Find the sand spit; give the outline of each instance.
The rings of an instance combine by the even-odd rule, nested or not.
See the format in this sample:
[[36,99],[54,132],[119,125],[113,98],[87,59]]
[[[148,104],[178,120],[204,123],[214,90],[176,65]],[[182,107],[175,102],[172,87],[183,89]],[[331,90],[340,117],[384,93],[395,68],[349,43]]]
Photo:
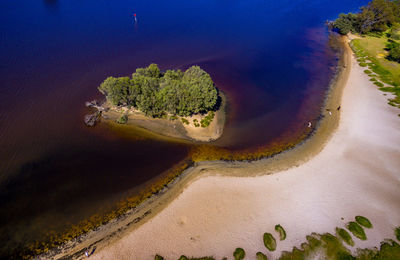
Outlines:
[[[246,167],[240,163],[204,163],[190,171],[202,172],[202,178],[192,177],[190,181],[183,180],[191,173],[182,176],[183,181],[174,188],[181,190],[186,187],[180,195],[170,203],[160,200],[154,208],[161,204],[160,212],[146,222],[123,233],[119,239],[110,240],[97,249],[91,258],[98,259],[153,259],[156,253],[162,255],[167,259],[177,259],[180,255],[195,256],[211,255],[219,259],[225,256],[232,258],[232,253],[238,245],[246,250],[247,259],[254,259],[257,251],[267,252],[262,242],[263,232],[273,232],[274,225],[280,223],[287,231],[287,240],[278,243],[277,251],[266,255],[275,258],[283,251],[289,250],[305,241],[305,236],[312,232],[333,232],[336,226],[342,227],[356,215],[362,215],[368,217],[374,225],[374,229],[366,230],[368,241],[355,240],[358,247],[369,247],[376,246],[385,238],[394,238],[393,228],[400,223],[400,122],[396,109],[387,105],[386,97],[371,83],[352,57],[350,73],[343,94],[338,129],[323,148],[307,154],[319,153],[310,159],[303,156],[303,164],[272,175],[264,175],[285,167],[276,163],[276,168],[261,167],[261,162],[249,163]],[[286,157],[284,153],[281,157],[269,160],[269,164],[274,164],[274,160],[284,162]],[[263,175],[255,177],[225,177],[231,175]],[[334,110],[332,116],[338,116],[338,111]],[[294,159],[295,165],[299,165],[301,161]]]

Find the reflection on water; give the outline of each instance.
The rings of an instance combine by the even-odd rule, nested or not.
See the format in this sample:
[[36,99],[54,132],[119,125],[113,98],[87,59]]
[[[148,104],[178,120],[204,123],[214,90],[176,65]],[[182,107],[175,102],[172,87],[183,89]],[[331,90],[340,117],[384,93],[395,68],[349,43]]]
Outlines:
[[[94,128],[86,128],[81,120],[86,112],[85,101],[101,97],[96,88],[107,76],[129,75],[137,68],[156,62],[162,69],[175,68],[183,69],[195,63],[206,70],[229,98],[228,122],[223,135],[214,145],[235,150],[258,146],[272,142],[279,137],[303,131],[304,123],[316,118],[335,65],[335,55],[328,46],[328,34],[323,24],[326,19],[331,19],[343,11],[353,11],[368,1],[321,0],[317,1],[216,1],[132,1],[124,0],[50,1],[7,1],[1,1],[0,25],[2,36],[0,84],[0,241],[8,241],[0,246],[0,256],[10,254],[18,247],[22,248],[33,239],[39,241],[48,230],[60,230],[97,212],[110,210],[124,196],[135,193],[139,185],[151,180],[186,157],[192,145],[159,140],[138,132],[131,138],[102,124]],[[134,22],[134,12],[138,21]]]

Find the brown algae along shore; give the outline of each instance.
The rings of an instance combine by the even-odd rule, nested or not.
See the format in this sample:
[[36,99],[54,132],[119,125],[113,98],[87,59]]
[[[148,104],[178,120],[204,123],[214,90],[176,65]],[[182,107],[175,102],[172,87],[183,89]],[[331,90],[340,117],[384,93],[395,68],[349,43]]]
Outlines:
[[[307,161],[320,152],[335,130],[337,128],[340,116],[340,111],[336,110],[341,104],[341,97],[343,89],[346,84],[351,68],[351,50],[342,38],[343,52],[339,60],[337,76],[332,83],[326,99],[325,106],[322,110],[324,115],[311,137],[305,140],[299,145],[292,149],[272,157],[250,162],[205,161],[196,163],[193,167],[188,168],[160,191],[147,199],[142,203],[124,214],[97,228],[77,238],[73,239],[65,244],[38,257],[43,258],[52,257],[56,259],[68,256],[74,258],[81,256],[89,248],[98,250],[117,240],[130,231],[135,229],[153,217],[173,201],[187,187],[196,180],[208,176],[220,175],[233,176],[256,176],[270,174],[297,166]],[[328,115],[326,108],[331,109],[332,116]]]

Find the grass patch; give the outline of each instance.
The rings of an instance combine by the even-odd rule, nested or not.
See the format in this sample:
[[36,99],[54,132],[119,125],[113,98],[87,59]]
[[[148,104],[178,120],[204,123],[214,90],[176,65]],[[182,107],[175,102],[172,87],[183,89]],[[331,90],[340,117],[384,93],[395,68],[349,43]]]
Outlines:
[[264,233],[263,237],[263,241],[266,248],[270,251],[274,251],[276,248],[276,241],[272,234],[270,233]]
[[358,223],[354,222],[350,222],[347,224],[347,228],[353,235],[361,240],[366,240],[367,238],[365,233],[363,229]]
[[374,78],[371,78],[370,81],[374,82],[378,81]]
[[399,240],[400,242],[400,227],[396,227],[395,230],[395,235],[398,241]]
[[363,62],[361,62],[358,64],[362,67],[367,67],[367,64]]
[[195,127],[200,127],[200,125],[197,119],[194,119],[193,122]]
[[117,123],[122,124],[126,124],[128,120],[128,116],[127,115],[123,115],[118,119],[116,121]]
[[157,254],[157,256],[156,254],[154,260],[163,260],[165,259],[161,256]]
[[245,255],[246,255],[244,249],[240,248],[236,248],[236,249],[233,254],[235,260],[240,260],[244,259]]
[[267,256],[261,252],[257,252],[256,255],[256,259],[259,260],[268,260]]
[[173,115],[169,117],[169,120],[173,121],[178,119],[178,117],[174,115]]
[[379,38],[370,35],[361,38],[352,40],[351,47],[358,58],[357,61],[360,63],[366,63],[366,59],[371,62],[366,65],[370,68],[364,72],[371,71],[378,75],[372,75],[378,79],[374,81],[374,84],[381,88],[384,87],[384,83],[393,87],[388,91],[392,93],[396,96],[388,102],[389,104],[400,108],[400,63],[388,60],[387,57],[387,53],[385,49],[388,41],[388,36],[383,35]]
[[336,232],[337,236],[341,238],[345,243],[351,246],[354,246],[354,242],[350,234],[344,229],[340,228],[336,228]]
[[368,74],[372,74],[372,71],[368,70],[364,70],[364,73]]
[[286,233],[283,227],[279,224],[275,226],[275,232],[276,230],[279,234],[280,239],[281,241],[285,240],[286,236]]
[[373,226],[371,222],[366,217],[360,216],[356,216],[355,219],[357,223],[364,227],[368,228],[372,228]]
[[189,121],[185,118],[181,118],[182,123],[188,125],[189,125]]

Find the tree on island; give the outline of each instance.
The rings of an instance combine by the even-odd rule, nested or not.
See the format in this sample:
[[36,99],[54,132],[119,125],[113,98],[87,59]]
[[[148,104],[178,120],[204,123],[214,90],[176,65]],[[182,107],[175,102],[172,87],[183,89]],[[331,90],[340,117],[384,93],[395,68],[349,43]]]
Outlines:
[[333,26],[337,29],[339,33],[346,34],[350,32],[357,33],[365,34],[371,32],[383,32],[396,23],[400,23],[400,0],[373,0],[365,6],[361,7],[360,12],[356,13],[340,14],[338,19],[334,20]]
[[162,74],[156,64],[151,64],[146,68],[138,68],[131,78],[127,77],[108,77],[99,87],[100,92],[104,94],[110,103],[117,106],[124,106],[133,107],[143,112],[148,116],[159,117],[167,113],[182,116],[188,116],[199,113],[204,113],[214,109],[217,103],[218,97],[218,92],[209,74],[203,70],[198,66],[193,66],[189,68],[184,72],[180,70],[168,70]]

